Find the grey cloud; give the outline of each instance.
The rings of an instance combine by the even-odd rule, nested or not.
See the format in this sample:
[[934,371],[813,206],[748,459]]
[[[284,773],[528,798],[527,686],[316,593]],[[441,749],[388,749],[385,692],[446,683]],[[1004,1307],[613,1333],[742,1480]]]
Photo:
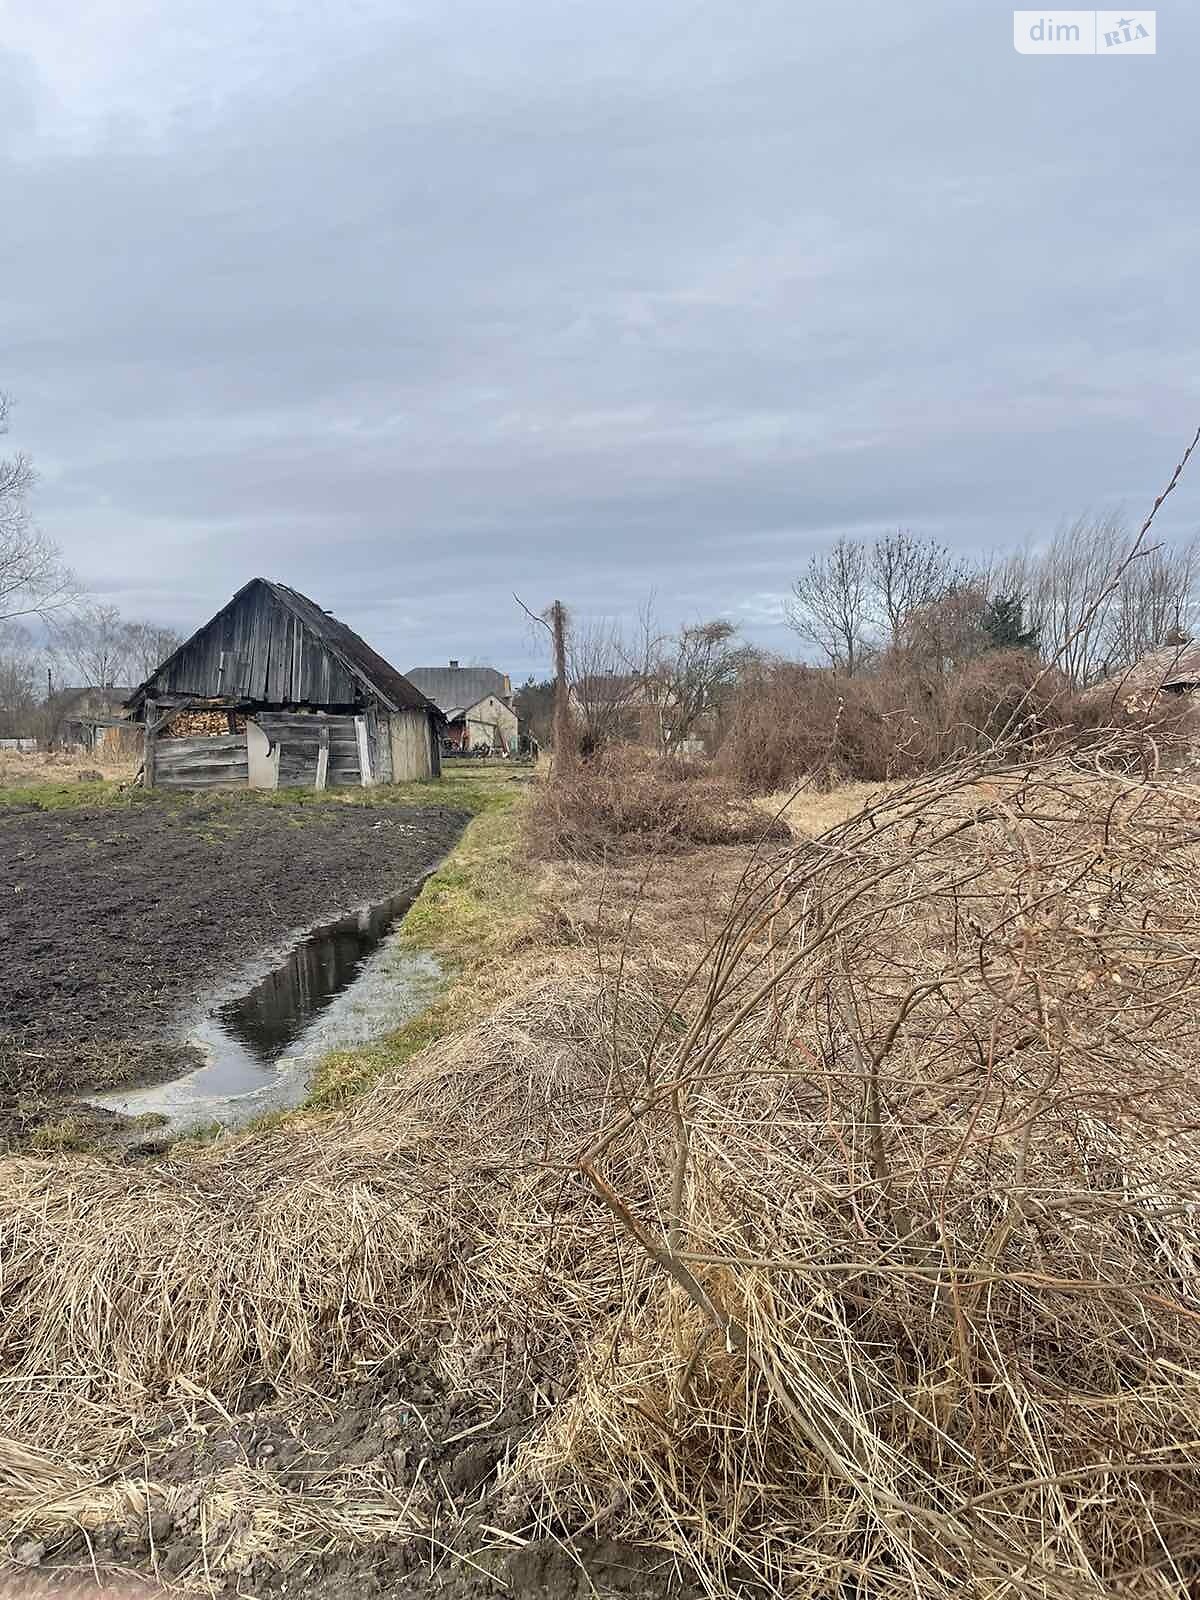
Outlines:
[[[783,3],[571,6],[540,0],[386,6],[264,8],[257,30],[226,0],[167,14],[99,59],[87,114],[58,100],[53,46],[0,57],[0,176],[9,223],[0,239],[0,385],[17,394],[20,436],[44,469],[38,515],[99,589],[180,625],[197,622],[253,571],[268,570],[337,608],[401,663],[453,653],[526,661],[529,643],[509,591],[613,613],[655,587],[662,611],[729,612],[778,645],[778,599],[810,549],[834,532],[910,524],[971,549],[1037,534],[1086,504],[1147,504],[1175,460],[1195,402],[1195,220],[1188,205],[1197,22],[1172,12],[1159,57],[1123,62],[1017,57],[1006,11],[868,4],[822,14]],[[1194,491],[1171,514],[1195,520]]]

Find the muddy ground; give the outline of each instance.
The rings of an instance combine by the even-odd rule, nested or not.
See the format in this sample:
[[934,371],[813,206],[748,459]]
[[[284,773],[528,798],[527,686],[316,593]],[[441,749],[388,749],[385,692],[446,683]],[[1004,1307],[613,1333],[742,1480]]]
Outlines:
[[194,1053],[176,1039],[198,997],[298,929],[342,910],[387,897],[411,885],[451,847],[468,818],[446,807],[268,804],[244,795],[139,802],[124,806],[51,811],[0,809],[0,1149],[23,1140],[33,1128],[59,1116],[78,1091],[173,1074],[195,1064]]
[[[314,1392],[299,1410],[282,1405],[268,1385],[260,1383],[230,1410],[191,1401],[175,1418],[141,1432],[137,1454],[114,1465],[107,1482],[149,1480],[160,1508],[150,1517],[115,1496],[120,1515],[84,1534],[71,1527],[30,1551],[29,1587],[8,1591],[0,1575],[0,1598],[59,1592],[57,1585],[83,1581],[79,1593],[95,1600],[98,1573],[103,1600],[141,1600],[200,1589],[268,1600],[289,1595],[308,1600],[617,1600],[698,1600],[666,1554],[605,1539],[602,1527],[574,1539],[564,1528],[530,1538],[528,1526],[497,1540],[496,1528],[521,1527],[526,1509],[499,1488],[503,1465],[532,1425],[530,1394],[516,1399],[504,1413],[485,1415],[464,1397],[449,1395],[426,1366],[390,1364],[383,1372],[324,1398]],[[362,1503],[395,1507],[395,1532],[351,1540],[306,1524],[303,1505],[309,1495],[329,1503],[333,1482],[358,1483]],[[155,1580],[127,1589],[118,1575],[135,1571]],[[237,1490],[215,1498],[211,1488],[223,1475]],[[353,1522],[357,1496],[352,1488],[340,1500]],[[279,1495],[296,1497],[280,1516]]]

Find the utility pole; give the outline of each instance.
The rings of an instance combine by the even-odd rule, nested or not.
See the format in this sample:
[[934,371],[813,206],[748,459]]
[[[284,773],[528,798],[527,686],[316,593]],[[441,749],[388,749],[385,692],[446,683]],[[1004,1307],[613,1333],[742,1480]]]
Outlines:
[[556,773],[560,774],[574,769],[578,753],[570,711],[566,653],[566,610],[561,601],[556,600],[549,609],[549,621],[546,613],[537,616],[515,593],[513,598],[531,622],[547,629],[552,635],[555,673],[555,688],[553,718],[553,765]]
[[555,672],[554,735],[554,764],[559,776],[574,768],[576,753],[569,704],[569,688],[567,678],[565,630],[565,609],[560,601],[556,600],[551,609],[551,628],[553,637]]

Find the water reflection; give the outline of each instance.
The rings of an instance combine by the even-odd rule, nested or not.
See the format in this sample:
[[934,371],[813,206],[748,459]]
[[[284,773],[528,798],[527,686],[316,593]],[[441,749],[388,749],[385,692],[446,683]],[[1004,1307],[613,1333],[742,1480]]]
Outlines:
[[130,1115],[153,1113],[164,1116],[173,1130],[215,1121],[234,1126],[264,1112],[297,1105],[304,1101],[316,1064],[326,1052],[375,1039],[400,1026],[427,1006],[441,989],[442,973],[437,959],[428,953],[401,950],[387,937],[416,898],[413,890],[311,930],[267,973],[256,976],[240,996],[210,1000],[187,1035],[206,1057],[204,1065],[178,1079],[93,1096],[93,1103]]
[[365,958],[374,951],[396,920],[413,904],[410,894],[379,904],[313,930],[303,938],[282,966],[268,974],[246,994],[217,1008],[213,1017],[223,1032],[240,1042],[262,1064],[274,1063],[304,1033],[312,1019],[355,979]]

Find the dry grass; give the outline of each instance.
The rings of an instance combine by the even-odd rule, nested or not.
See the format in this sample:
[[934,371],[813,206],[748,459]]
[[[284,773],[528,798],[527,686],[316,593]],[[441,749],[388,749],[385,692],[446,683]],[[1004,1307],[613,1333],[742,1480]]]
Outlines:
[[[433,1353],[447,1381],[493,1407],[532,1393],[538,1418],[506,1480],[509,1525],[654,1541],[695,1564],[711,1592],[883,1597],[1185,1595],[1200,1576],[1200,1299],[1196,1287],[1200,828],[1194,789],[1080,769],[1063,759],[997,774],[966,766],[903,786],[768,860],[727,848],[613,866],[559,865],[541,886],[541,922],[511,961],[508,991],[489,1018],[445,1039],[342,1114],[188,1153],[157,1169],[23,1158],[0,1166],[0,1358],[7,1404],[0,1458],[0,1510],[22,1537],[112,1517],[114,1485],[95,1469],[132,1454],[148,1423],[204,1393],[227,1405],[263,1376],[294,1393],[385,1360]],[[262,1537],[372,1541],[401,1510],[364,1492],[361,1516],[338,1479],[271,1521]],[[148,1459],[129,1492],[176,1502]]]
[[532,853],[536,858],[602,861],[631,853],[661,854],[706,845],[759,842],[772,833],[783,836],[787,830],[776,827],[726,779],[712,775],[704,766],[675,759],[665,759],[635,745],[614,745],[542,786],[533,804],[528,831]]
[[133,760],[117,760],[106,754],[92,755],[78,751],[32,752],[0,751],[0,806],[33,806],[49,810],[108,804],[119,800],[129,802],[141,797],[142,792],[131,787],[136,765]]
[[110,782],[133,778],[136,762],[132,759],[114,760],[102,753],[96,755],[72,750],[68,751],[26,752],[0,751],[0,787],[21,787],[38,784],[77,781],[81,773],[93,773]]
[[756,798],[755,804],[766,814],[779,817],[799,834],[813,837],[845,821],[871,802],[886,794],[890,785],[861,781],[841,783],[829,789],[819,789],[811,786],[778,792]]
[[[631,1507],[662,1506],[681,1548],[702,1552],[713,1588],[747,1570],[782,1591],[887,1595],[1180,1593],[1195,1579],[1200,1340],[1196,1268],[1198,859],[1195,793],[1078,773],[1063,763],[981,785],[970,768],[906,787],[797,851],[744,890],[681,1038],[661,1041],[585,1160],[597,1189],[675,1292],[631,1314],[615,1360],[598,1360],[578,1407],[538,1444],[550,1482],[595,1509],[623,1476]],[[639,1157],[634,1184],[606,1168]]]

